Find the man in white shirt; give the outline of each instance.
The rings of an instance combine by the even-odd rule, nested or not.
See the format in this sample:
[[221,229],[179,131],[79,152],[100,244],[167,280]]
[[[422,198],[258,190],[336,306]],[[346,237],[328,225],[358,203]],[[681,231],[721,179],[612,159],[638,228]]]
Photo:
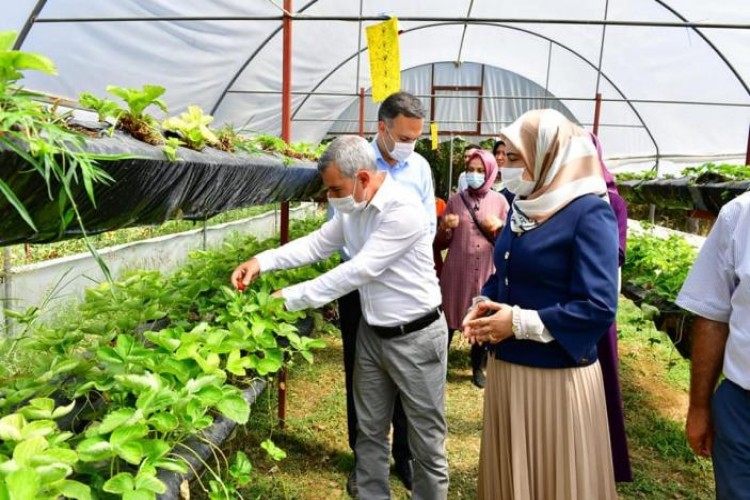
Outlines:
[[[717,499],[750,499],[750,193],[746,193],[730,202],[723,207],[694,264],[675,302],[681,307],[696,314],[693,327],[690,400],[686,424],[686,435],[692,449],[701,456],[713,458]],[[722,370],[726,378],[716,388]]]
[[[415,145],[424,128],[425,111],[420,99],[406,92],[398,92],[391,95],[382,102],[378,110],[378,131],[371,144],[376,160],[377,170],[386,171],[399,184],[417,196],[428,214],[435,214],[434,188],[431,169],[426,159],[414,151]],[[357,418],[352,388],[356,345],[356,336],[362,315],[359,293],[355,290],[343,296],[338,301],[340,322],[344,354],[344,365],[347,401],[347,418],[349,446],[355,454],[356,462]],[[396,398],[393,416],[392,452],[395,472],[409,491],[412,487],[413,477],[413,460],[409,444],[406,417],[399,397]],[[347,482],[347,490],[351,496],[357,497],[356,467],[350,472]],[[436,229],[436,217],[430,217],[430,232],[434,236]],[[343,261],[349,258],[348,249],[344,248],[341,254]]]
[[346,136],[334,140],[319,161],[319,169],[328,191],[328,200],[336,208],[336,214],[317,231],[277,249],[264,252],[237,267],[230,280],[239,289],[266,271],[296,267],[325,259],[344,246],[352,257],[319,278],[285,288],[277,293],[285,299],[288,310],[318,307],[354,290],[359,290],[362,316],[357,333],[354,375],[354,398],[358,421],[356,476],[360,498],[390,498],[388,475],[388,436],[396,396],[400,394],[409,427],[410,447],[415,458],[412,499],[430,500],[447,498],[448,472],[445,450],[446,423],[444,410],[447,361],[447,325],[440,309],[441,299],[439,285],[433,268],[430,223],[433,214],[427,214],[416,196],[386,173],[378,171],[372,147],[360,137]]

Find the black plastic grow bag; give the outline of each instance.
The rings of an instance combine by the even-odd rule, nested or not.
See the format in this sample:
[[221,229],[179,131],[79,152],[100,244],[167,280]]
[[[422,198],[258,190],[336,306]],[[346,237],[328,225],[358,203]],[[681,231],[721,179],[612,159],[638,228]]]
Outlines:
[[658,296],[651,296],[642,288],[633,284],[624,282],[622,286],[622,294],[640,307],[644,302],[658,309],[659,313],[653,318],[653,323],[658,330],[666,333],[682,357],[686,359],[690,359],[692,347],[692,324],[695,316],[673,303]]
[[653,204],[659,208],[707,211],[717,216],[724,204],[750,190],[750,181],[736,181],[697,183],[695,179],[683,177],[675,179],[661,179],[642,181],[637,180],[623,181],[617,183],[619,193],[631,204]]
[[[321,190],[322,184],[315,165],[310,162],[295,162],[287,167],[280,158],[268,155],[232,154],[208,148],[201,152],[180,148],[178,152],[179,162],[168,162],[161,148],[140,142],[123,133],[117,133],[113,136],[87,140],[86,147],[89,151],[101,154],[133,155],[131,159],[100,162],[100,166],[115,180],[109,185],[95,184],[96,207],[91,204],[82,185],[74,186],[74,199],[80,210],[86,231],[91,234],[132,226],[158,224],[171,219],[202,220],[228,210],[261,204],[285,201],[302,201],[314,199]],[[27,225],[5,198],[0,196],[0,206],[3,216],[0,220],[0,246],[23,242],[48,242],[81,236],[82,232],[76,220],[63,227],[57,200],[58,185],[50,189],[56,200],[50,199],[48,188],[39,174],[27,163],[13,152],[0,150],[0,176],[10,187],[28,210],[37,228],[36,232]]]

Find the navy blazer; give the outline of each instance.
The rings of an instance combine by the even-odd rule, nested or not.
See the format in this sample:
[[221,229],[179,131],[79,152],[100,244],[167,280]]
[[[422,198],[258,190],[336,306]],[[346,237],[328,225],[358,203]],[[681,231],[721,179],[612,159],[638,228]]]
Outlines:
[[544,368],[562,368],[588,365],[597,360],[596,344],[615,321],[618,298],[618,228],[616,219],[610,205],[596,195],[585,195],[574,200],[537,228],[519,235],[511,231],[508,222],[496,243],[494,253],[495,272],[483,287],[482,293],[495,301],[538,311],[540,318],[555,340],[545,343],[511,337],[492,347],[497,358],[513,363]]

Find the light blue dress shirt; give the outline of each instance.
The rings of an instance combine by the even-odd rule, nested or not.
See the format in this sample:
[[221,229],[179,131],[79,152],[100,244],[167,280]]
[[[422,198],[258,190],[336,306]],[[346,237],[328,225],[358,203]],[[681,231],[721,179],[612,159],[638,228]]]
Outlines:
[[433,236],[435,235],[436,227],[435,202],[433,178],[430,166],[426,159],[414,151],[404,162],[399,162],[391,166],[384,159],[377,144],[377,135],[371,143],[376,156],[377,164],[379,170],[386,171],[400,184],[413,191],[420,199],[427,213],[430,217],[430,229]]

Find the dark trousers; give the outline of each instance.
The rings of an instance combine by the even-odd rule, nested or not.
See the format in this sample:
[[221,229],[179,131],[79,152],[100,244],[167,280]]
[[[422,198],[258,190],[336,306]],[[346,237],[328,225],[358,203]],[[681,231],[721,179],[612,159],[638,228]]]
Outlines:
[[[344,351],[344,359],[348,437],[349,445],[352,451],[355,452],[357,433],[357,417],[354,403],[353,378],[357,329],[362,315],[359,294],[357,290],[338,299],[340,324]],[[399,397],[396,397],[392,422],[394,430],[393,434],[392,453],[394,460],[398,463],[412,458],[407,436],[407,420]]]
[[[471,366],[472,370],[477,370],[482,369],[486,366],[487,362],[487,351],[484,347],[477,344],[471,344],[470,354]],[[456,330],[449,327],[448,340],[448,348],[450,348],[454,334]]]
[[746,390],[726,378],[721,383],[712,398],[712,414],[714,429],[714,438],[712,450],[712,456],[716,485],[716,499],[721,500],[746,500],[750,498],[750,391]]

